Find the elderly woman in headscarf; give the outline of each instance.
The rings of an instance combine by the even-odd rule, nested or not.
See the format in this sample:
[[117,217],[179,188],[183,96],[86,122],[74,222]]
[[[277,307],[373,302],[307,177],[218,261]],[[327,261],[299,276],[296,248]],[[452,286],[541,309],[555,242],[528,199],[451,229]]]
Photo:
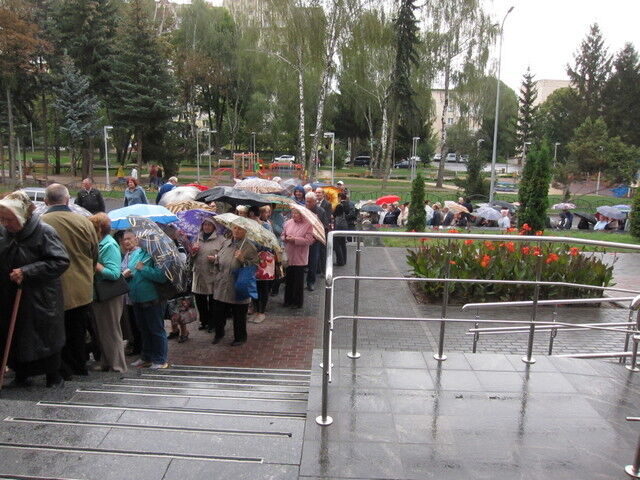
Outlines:
[[288,265],[286,269],[285,280],[284,307],[299,308],[303,307],[304,291],[304,270],[308,263],[309,251],[309,247],[314,241],[312,225],[306,219],[298,209],[292,207],[291,218],[285,222],[282,237],[288,259]]
[[60,354],[65,342],[64,315],[60,277],[69,267],[69,257],[62,242],[54,229],[33,215],[34,205],[24,191],[16,191],[0,200],[0,297],[0,350],[5,347],[15,297],[18,289],[23,290],[9,358],[9,365],[15,372],[14,385],[27,386],[31,376],[45,374],[47,387],[59,387],[64,383],[59,372],[61,364]]
[[215,334],[212,344],[218,344],[225,335],[226,319],[229,313],[233,319],[234,340],[231,342],[231,346],[238,346],[244,344],[247,339],[247,331],[246,327],[248,307],[250,302],[250,297],[239,298],[236,291],[236,278],[240,268],[258,264],[258,255],[256,247],[246,237],[246,230],[238,226],[233,225],[231,229],[231,237],[223,239],[218,253],[214,256],[213,295],[213,319]]

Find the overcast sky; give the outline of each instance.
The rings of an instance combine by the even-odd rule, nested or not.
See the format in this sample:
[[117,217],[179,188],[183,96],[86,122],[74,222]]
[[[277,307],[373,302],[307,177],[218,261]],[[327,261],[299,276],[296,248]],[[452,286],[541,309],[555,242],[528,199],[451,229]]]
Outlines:
[[573,55],[580,43],[585,37],[592,23],[598,23],[610,53],[614,53],[621,49],[626,42],[632,42],[637,50],[640,46],[640,29],[638,23],[640,16],[640,0],[484,0],[486,10],[500,22],[511,5],[515,7],[505,22],[502,61],[502,80],[517,91],[520,86],[522,75],[529,65],[536,79],[566,79],[566,63],[573,63]]

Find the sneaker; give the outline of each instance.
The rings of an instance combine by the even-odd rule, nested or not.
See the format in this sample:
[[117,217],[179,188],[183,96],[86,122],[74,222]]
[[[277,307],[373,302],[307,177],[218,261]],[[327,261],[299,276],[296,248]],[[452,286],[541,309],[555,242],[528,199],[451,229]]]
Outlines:
[[250,323],[257,323],[255,320],[259,314],[255,313],[247,316],[247,322]]
[[155,370],[156,369],[165,369],[169,367],[169,364],[165,362],[166,363],[154,363],[152,364],[147,368]]
[[132,367],[141,368],[145,368],[151,366],[151,362],[147,362],[141,358],[135,361],[130,364]]
[[257,313],[253,318],[253,323],[259,324],[263,322],[265,319],[265,314],[263,313]]

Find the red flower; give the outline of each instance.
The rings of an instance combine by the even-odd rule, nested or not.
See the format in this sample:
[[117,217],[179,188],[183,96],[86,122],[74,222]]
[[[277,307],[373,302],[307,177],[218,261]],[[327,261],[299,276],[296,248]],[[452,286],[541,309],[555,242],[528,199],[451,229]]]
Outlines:
[[550,253],[547,257],[545,261],[546,264],[549,264],[554,262],[558,260],[559,258],[559,256],[558,255],[554,253]]
[[420,238],[420,242],[423,243],[424,243],[430,239],[425,237],[424,238]]
[[521,230],[526,231],[530,231],[533,229],[526,223],[522,225]]
[[489,266],[491,259],[491,257],[490,256],[485,254],[481,257],[479,262],[481,266],[481,267],[486,268]]
[[511,233],[516,231],[516,228],[514,227],[510,227],[506,229],[507,234],[508,233]]
[[458,230],[454,229],[450,229],[449,232],[450,233],[460,233]]
[[571,247],[569,250],[569,255],[574,256],[578,256],[580,253],[579,249],[576,247]]
[[507,243],[503,244],[506,249],[510,252],[513,253],[515,250],[515,246],[514,242],[505,242]]
[[528,255],[530,252],[530,247],[526,246],[521,248],[521,251],[523,255]]
[[538,247],[534,247],[532,254],[532,255],[536,256],[540,256],[542,253],[541,249]]
[[543,235],[543,231],[541,230],[539,230],[535,232],[536,237],[537,236],[541,236]]
[[493,242],[489,241],[484,241],[484,246],[489,250],[495,250],[495,248]]
[[451,260],[448,262],[452,265],[457,265],[457,262],[452,260]]
[[472,245],[474,242],[474,240],[468,239],[464,241],[464,244],[467,245]]

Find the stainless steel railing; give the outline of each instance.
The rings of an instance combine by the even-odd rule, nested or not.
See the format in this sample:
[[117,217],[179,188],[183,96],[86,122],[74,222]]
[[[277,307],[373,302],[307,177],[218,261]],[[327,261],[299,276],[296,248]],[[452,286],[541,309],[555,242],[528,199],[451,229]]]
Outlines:
[[[321,425],[329,425],[334,421],[328,414],[328,386],[331,379],[331,349],[334,320],[349,319],[353,320],[351,352],[347,354],[349,358],[356,359],[360,357],[357,348],[358,320],[364,320],[440,322],[438,351],[433,357],[439,361],[445,361],[444,346],[446,322],[474,322],[476,329],[480,323],[503,323],[525,325],[529,333],[526,355],[522,357],[523,362],[530,364],[536,362],[532,356],[533,342],[536,326],[561,326],[565,327],[614,330],[633,337],[635,355],[632,355],[631,369],[637,369],[636,361],[638,344],[640,340],[639,329],[637,324],[632,328],[619,328],[625,325],[600,327],[558,322],[541,322],[536,319],[538,306],[547,301],[539,301],[540,286],[547,285],[638,293],[632,290],[559,282],[542,282],[543,258],[539,255],[534,281],[523,281],[450,278],[450,266],[445,269],[445,278],[418,278],[361,276],[361,263],[362,239],[369,237],[377,238],[392,237],[445,239],[449,242],[469,239],[499,241],[534,242],[540,245],[547,243],[563,243],[640,251],[640,245],[634,245],[603,241],[562,237],[543,237],[537,236],[419,232],[332,231],[327,238],[327,255],[325,272],[325,294],[323,331],[322,394],[321,415],[316,418],[316,422]],[[447,318],[449,284],[458,282],[473,283],[534,284],[534,294],[531,302],[532,312],[530,321],[463,319]],[[360,280],[376,281],[441,282],[445,284],[440,318],[418,317],[376,317],[359,315]],[[355,275],[334,277],[332,256],[334,237],[356,237]],[[335,281],[346,279],[354,279],[353,315],[334,316],[333,306]],[[640,296],[634,299],[640,304]],[[446,261],[448,267],[451,263]]]

